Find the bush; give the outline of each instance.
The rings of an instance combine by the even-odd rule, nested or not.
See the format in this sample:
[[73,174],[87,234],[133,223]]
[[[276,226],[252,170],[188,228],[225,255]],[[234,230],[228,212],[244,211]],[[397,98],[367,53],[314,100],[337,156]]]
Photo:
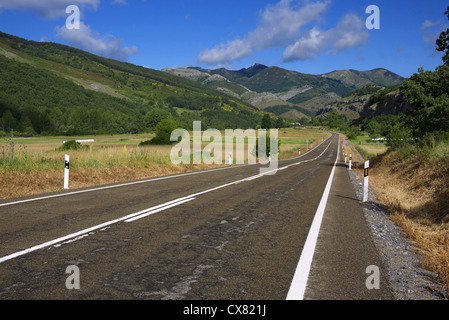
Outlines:
[[413,140],[409,129],[405,128],[403,125],[397,124],[399,125],[395,125],[387,136],[387,146],[393,149],[403,148],[405,146],[410,145]]
[[65,142],[59,149],[58,147],[58,151],[76,150],[83,149],[83,148],[87,148],[87,146],[83,146],[78,142],[74,140],[72,140]]
[[436,159],[436,160],[441,159],[446,159],[449,155],[449,132],[436,132],[434,133],[429,133],[424,136],[424,138],[419,141],[418,145],[421,151],[423,161],[430,161]]
[[168,119],[164,119],[159,122],[156,128],[156,136],[150,140],[144,141],[138,144],[141,146],[150,145],[169,145],[173,143],[170,139],[171,138],[171,134],[172,132],[180,127],[180,125],[177,120],[176,120],[172,118],[166,118]]

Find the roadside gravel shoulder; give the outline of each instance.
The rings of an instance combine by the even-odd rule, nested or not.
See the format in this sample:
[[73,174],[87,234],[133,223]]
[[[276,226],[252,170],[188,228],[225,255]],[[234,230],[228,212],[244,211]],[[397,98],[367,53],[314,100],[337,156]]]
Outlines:
[[[417,251],[415,243],[408,238],[400,227],[390,218],[390,214],[386,208],[377,200],[373,190],[369,189],[369,202],[362,204],[364,214],[374,243],[386,270],[386,274],[390,285],[397,300],[447,300],[449,296],[444,285],[440,280],[438,275],[421,267],[422,258]],[[358,175],[356,171],[348,171],[349,177],[359,200],[363,199],[363,178]]]

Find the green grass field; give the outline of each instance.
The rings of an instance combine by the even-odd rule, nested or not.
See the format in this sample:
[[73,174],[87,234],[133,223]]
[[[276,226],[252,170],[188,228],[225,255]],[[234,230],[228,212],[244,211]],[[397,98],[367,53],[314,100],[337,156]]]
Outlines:
[[355,139],[350,140],[354,145],[357,151],[366,159],[385,153],[388,149],[388,147],[385,142],[386,141],[372,141],[372,140],[369,136],[363,135],[365,136],[359,136]]

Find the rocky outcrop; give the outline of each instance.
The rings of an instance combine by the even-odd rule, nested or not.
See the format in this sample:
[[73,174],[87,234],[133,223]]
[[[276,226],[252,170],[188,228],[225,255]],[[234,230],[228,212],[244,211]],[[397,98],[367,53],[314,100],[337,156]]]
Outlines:
[[397,115],[406,112],[411,109],[411,105],[405,101],[404,97],[397,91],[396,91],[382,97],[379,102],[372,105],[368,102],[360,113],[360,120],[369,119],[381,115]]

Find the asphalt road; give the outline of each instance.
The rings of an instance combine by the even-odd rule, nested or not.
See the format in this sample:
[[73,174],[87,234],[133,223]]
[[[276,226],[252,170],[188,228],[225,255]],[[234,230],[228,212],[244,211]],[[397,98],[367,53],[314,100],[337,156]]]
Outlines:
[[[303,272],[297,267],[331,172],[335,173],[313,258],[304,299],[391,299],[391,294],[382,275],[382,266],[371,240],[358,202],[341,159],[334,165],[338,152],[339,137],[333,135],[308,153],[279,163],[277,174],[259,175],[260,165],[247,165],[172,176],[98,188],[72,191],[0,202],[0,300],[22,299],[98,299],[203,300],[285,300],[291,291],[293,278]],[[368,290],[366,268],[371,265],[379,266],[381,272],[380,289]],[[77,266],[79,273],[66,273],[68,266]],[[79,289],[68,289],[67,285],[78,283],[74,279],[79,279]]]

